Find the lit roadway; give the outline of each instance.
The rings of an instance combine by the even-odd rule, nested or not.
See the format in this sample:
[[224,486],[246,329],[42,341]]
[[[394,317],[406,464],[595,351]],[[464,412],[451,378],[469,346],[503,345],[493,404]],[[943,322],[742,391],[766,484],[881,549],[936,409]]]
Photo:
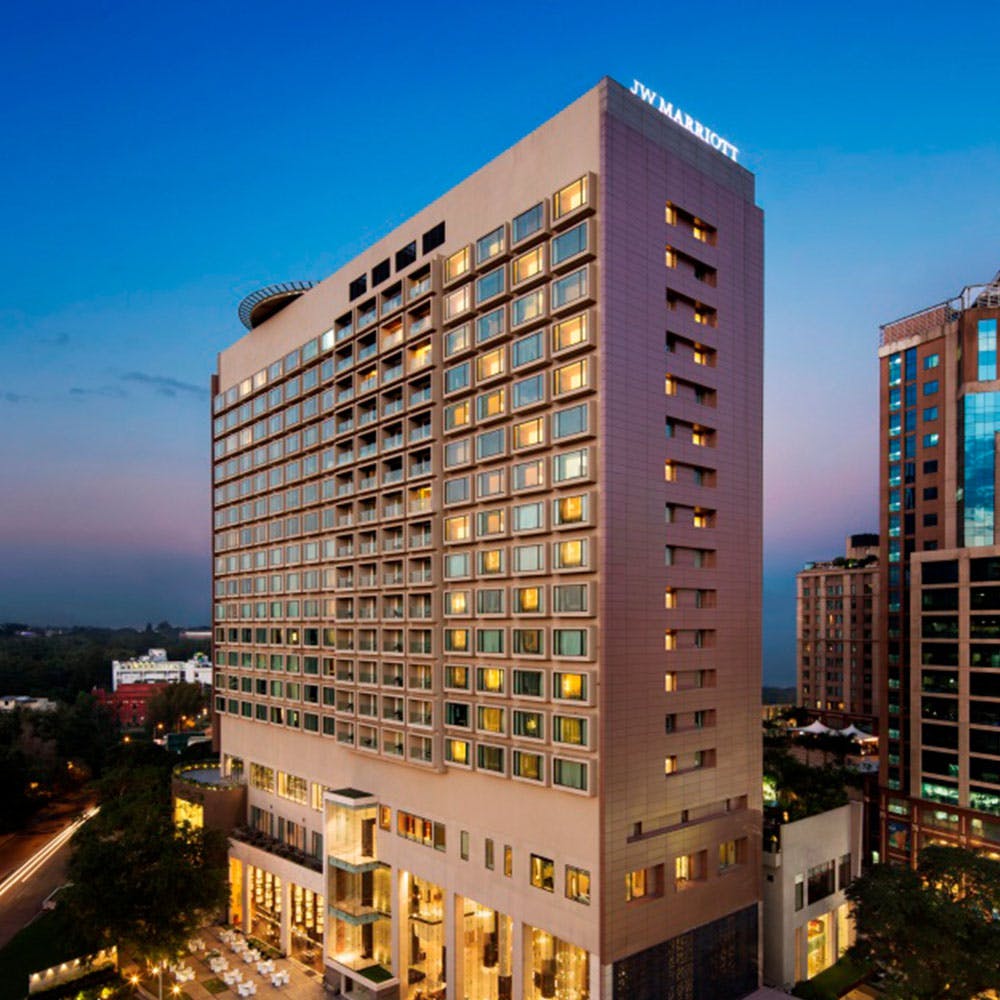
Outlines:
[[[38,915],[47,896],[65,881],[69,842],[78,829],[97,812],[97,807],[77,801],[71,805],[67,802],[38,818],[30,828],[0,838],[0,947],[4,946],[14,935]],[[87,806],[81,813],[81,804]]]

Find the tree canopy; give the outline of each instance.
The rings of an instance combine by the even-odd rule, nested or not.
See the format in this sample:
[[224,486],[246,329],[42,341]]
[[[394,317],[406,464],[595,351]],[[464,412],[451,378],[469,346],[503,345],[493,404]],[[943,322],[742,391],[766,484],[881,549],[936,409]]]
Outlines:
[[886,1000],[971,1000],[1000,985],[1000,863],[966,849],[934,845],[923,848],[917,870],[902,866],[878,865],[846,890],[854,908],[857,936],[853,950],[856,957],[888,973],[882,987]]
[[154,730],[160,727],[167,732],[175,731],[182,719],[197,719],[208,705],[209,692],[197,683],[180,682],[162,686],[151,698],[147,707],[147,724]]
[[65,893],[64,904],[74,920],[92,929],[101,945],[127,943],[152,962],[173,956],[203,920],[223,907],[226,896],[225,844],[219,832],[174,825],[171,813],[169,777],[173,757],[164,753],[161,758],[149,747],[139,750],[134,760],[124,760],[101,781],[101,812],[75,836],[69,870],[71,886]]

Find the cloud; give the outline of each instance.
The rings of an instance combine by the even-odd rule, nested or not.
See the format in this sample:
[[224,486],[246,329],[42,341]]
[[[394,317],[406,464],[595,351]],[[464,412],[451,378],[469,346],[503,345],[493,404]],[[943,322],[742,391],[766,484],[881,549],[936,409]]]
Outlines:
[[22,394],[10,391],[2,391],[0,394],[0,400],[13,404],[15,404],[30,401],[32,397]]
[[78,398],[89,397],[124,398],[129,394],[123,389],[116,386],[104,386],[95,388],[73,387],[69,390],[70,395]]
[[122,381],[142,384],[150,387],[159,394],[170,397],[176,397],[181,394],[202,398],[208,396],[208,388],[165,376],[159,376],[137,371],[133,371],[120,376]]

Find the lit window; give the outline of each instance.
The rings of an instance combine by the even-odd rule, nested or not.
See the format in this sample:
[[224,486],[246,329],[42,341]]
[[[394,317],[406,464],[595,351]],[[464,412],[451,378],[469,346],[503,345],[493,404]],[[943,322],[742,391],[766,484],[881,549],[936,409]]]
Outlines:
[[649,897],[656,897],[662,895],[663,871],[663,865],[658,865],[654,867],[636,870],[625,875],[625,889],[626,901],[629,902]]
[[469,757],[469,743],[465,740],[449,739],[445,741],[445,758],[450,762],[467,766],[470,762]]
[[444,298],[444,313],[446,319],[450,319],[471,308],[471,285],[467,284],[449,293]]
[[486,693],[502,694],[504,691],[504,669],[496,667],[478,667],[476,671],[477,677],[477,690]]
[[556,715],[553,719],[553,739],[558,742],[580,746],[587,746],[588,742],[587,725],[587,719],[578,717],[569,717]]
[[587,502],[589,497],[585,494],[560,497],[553,502],[554,521],[558,525],[581,523],[587,521]]
[[537,459],[529,462],[516,464],[513,469],[513,490],[526,490],[545,486],[544,459]]
[[514,425],[514,449],[521,449],[545,443],[545,417],[540,417]]
[[531,712],[515,709],[513,725],[514,735],[527,738],[536,739],[544,739],[544,715],[539,712]]
[[542,587],[524,587],[514,589],[514,609],[516,613],[535,614],[542,612]]
[[590,872],[582,869],[567,865],[565,869],[565,894],[567,899],[586,905],[590,905]]
[[444,425],[446,430],[450,430],[470,424],[470,402],[466,400],[444,408]]
[[539,246],[514,259],[512,264],[513,280],[515,284],[525,281],[541,272],[544,268],[544,246]]
[[559,673],[554,674],[554,697],[562,700],[587,701],[587,675],[579,673]]
[[505,352],[503,348],[499,348],[481,356],[477,360],[477,378],[481,381],[505,373]]
[[445,667],[445,687],[454,689],[469,690],[469,667],[461,665],[449,665]]
[[587,202],[588,194],[587,176],[584,176],[559,190],[553,197],[553,218],[558,219],[581,207]]
[[500,509],[496,510],[480,512],[477,515],[477,534],[480,536],[496,534],[502,534],[506,530],[505,525],[505,510]]
[[560,351],[575,346],[588,340],[588,329],[587,314],[582,314],[562,321],[554,325],[552,331],[553,351]]
[[530,854],[530,881],[531,885],[549,892],[554,892],[554,862],[550,859],[534,854]]
[[665,758],[664,767],[664,771],[667,776],[675,773],[678,771],[678,760],[676,755],[670,755]]
[[505,470],[501,468],[477,474],[477,494],[480,499],[501,495],[505,492]]
[[477,706],[477,729],[480,731],[502,734],[505,732],[505,709],[489,706]]
[[499,388],[492,392],[477,397],[477,418],[483,420],[504,414],[506,409],[505,402],[506,398],[505,389]]
[[588,559],[587,544],[587,539],[575,539],[567,541],[554,543],[555,564],[557,568],[569,569],[586,567]]
[[468,540],[471,536],[471,519],[468,514],[459,516],[446,518],[444,522],[444,528],[445,540],[455,542]]
[[445,262],[445,280],[450,281],[468,272],[471,267],[471,252],[469,247],[464,247],[447,258]]
[[516,749],[513,753],[513,773],[515,777],[538,781],[544,780],[544,757],[540,754],[527,752]]
[[674,671],[665,673],[665,683],[664,690],[668,693],[679,691],[678,682],[678,674]]
[[453,652],[469,652],[469,629],[444,629],[444,647],[446,651]]
[[445,615],[467,615],[469,606],[469,591],[449,591],[444,594]]
[[585,478],[588,474],[588,449],[580,449],[575,451],[553,456],[553,475],[555,482],[562,482],[580,478]]
[[491,549],[477,553],[478,572],[482,575],[496,575],[505,573],[504,562],[504,549]]

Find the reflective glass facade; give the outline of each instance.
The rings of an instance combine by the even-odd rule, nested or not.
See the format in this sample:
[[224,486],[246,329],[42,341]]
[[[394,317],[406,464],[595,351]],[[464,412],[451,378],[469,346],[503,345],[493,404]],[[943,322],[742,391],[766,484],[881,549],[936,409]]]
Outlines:
[[[1000,426],[1000,392],[968,394],[964,400],[963,439],[963,545],[970,546],[994,545],[995,435]],[[982,359],[980,355],[980,369],[982,369]]]
[[985,319],[979,321],[977,327],[977,342],[978,352],[977,377],[979,381],[995,380],[997,376],[996,339],[997,335],[997,319]]

